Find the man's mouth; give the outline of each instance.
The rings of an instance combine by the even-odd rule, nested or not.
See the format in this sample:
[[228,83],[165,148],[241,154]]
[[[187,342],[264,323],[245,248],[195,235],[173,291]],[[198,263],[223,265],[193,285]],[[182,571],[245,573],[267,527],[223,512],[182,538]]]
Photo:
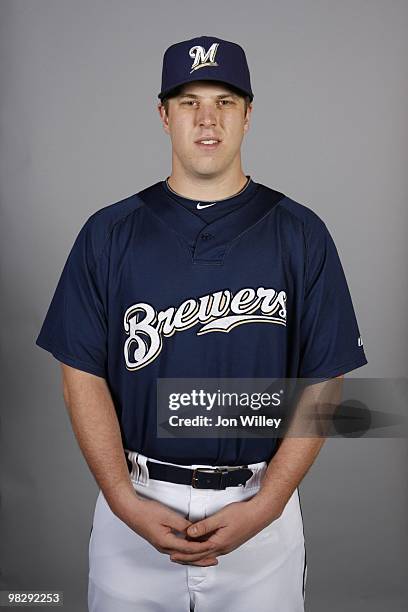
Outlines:
[[205,150],[215,150],[219,145],[221,141],[217,139],[213,139],[207,138],[209,139],[202,139],[195,141],[195,143],[200,149]]

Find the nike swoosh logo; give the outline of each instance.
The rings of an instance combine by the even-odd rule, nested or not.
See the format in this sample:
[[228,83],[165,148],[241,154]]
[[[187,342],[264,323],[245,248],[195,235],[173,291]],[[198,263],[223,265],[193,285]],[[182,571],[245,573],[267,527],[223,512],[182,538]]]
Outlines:
[[215,202],[210,204],[204,205],[203,206],[200,202],[198,203],[197,204],[197,209],[202,209],[213,206],[217,203]]

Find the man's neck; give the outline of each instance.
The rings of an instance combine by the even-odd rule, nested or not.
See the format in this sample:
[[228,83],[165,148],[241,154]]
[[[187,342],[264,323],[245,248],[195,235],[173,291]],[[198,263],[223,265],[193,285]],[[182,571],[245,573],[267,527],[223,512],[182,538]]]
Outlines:
[[202,201],[221,200],[233,196],[243,189],[247,181],[247,177],[242,170],[236,175],[232,176],[226,176],[211,178],[198,179],[194,177],[183,176],[177,175],[173,173],[169,176],[167,181],[170,188],[178,194],[187,198]]

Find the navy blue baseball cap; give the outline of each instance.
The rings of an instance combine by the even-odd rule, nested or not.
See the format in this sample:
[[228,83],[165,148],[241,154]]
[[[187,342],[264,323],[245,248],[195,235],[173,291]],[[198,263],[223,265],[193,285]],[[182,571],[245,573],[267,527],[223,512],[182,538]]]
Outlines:
[[251,87],[249,70],[244,50],[241,46],[236,43],[209,36],[201,36],[171,45],[165,52],[163,59],[161,92],[157,95],[161,99],[167,96],[177,87],[184,84],[200,80],[211,80],[220,81],[232,86],[249,96],[251,101],[254,96]]

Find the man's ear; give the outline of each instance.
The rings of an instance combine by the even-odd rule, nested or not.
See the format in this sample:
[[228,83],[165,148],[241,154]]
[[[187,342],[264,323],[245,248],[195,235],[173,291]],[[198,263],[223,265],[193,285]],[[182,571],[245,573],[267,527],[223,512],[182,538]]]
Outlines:
[[248,105],[247,109],[246,114],[244,121],[244,131],[246,132],[249,130],[250,120],[252,109],[252,102]]
[[159,102],[157,107],[162,123],[164,131],[168,134],[169,134],[169,123],[168,116],[165,109],[164,105],[160,102]]

